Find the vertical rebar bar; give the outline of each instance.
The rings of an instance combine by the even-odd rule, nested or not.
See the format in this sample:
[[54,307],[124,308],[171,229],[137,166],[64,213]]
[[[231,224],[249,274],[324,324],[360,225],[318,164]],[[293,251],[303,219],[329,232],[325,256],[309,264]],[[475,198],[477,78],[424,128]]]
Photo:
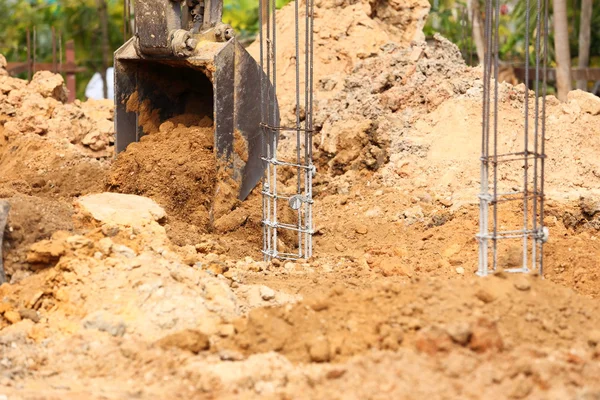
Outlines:
[[[296,94],[295,98],[296,104],[296,120],[295,124],[296,128],[296,163],[298,164],[297,173],[297,185],[296,194],[301,196],[302,180],[301,169],[299,165],[301,164],[301,132],[300,109],[300,45],[295,45],[295,88]],[[295,43],[298,44],[300,35],[299,32],[300,27],[299,8],[299,1],[294,1],[295,23]],[[302,227],[302,215],[303,207],[299,207],[297,211],[297,223],[298,229]],[[301,230],[299,229],[297,234],[299,253],[302,253],[303,239]],[[305,52],[305,58],[307,53]]]
[[[278,253],[278,244],[277,240],[278,230],[278,193],[277,182],[278,178],[277,163],[273,163],[273,177],[272,181],[274,198],[273,196],[273,240],[274,256],[277,257]],[[277,56],[276,43],[276,34],[277,30],[276,25],[276,0],[272,0],[272,5],[271,9],[272,15],[272,66],[273,98],[276,99],[277,94],[277,77],[276,60]],[[278,135],[276,131],[272,136],[272,153],[275,160],[277,159],[277,141]],[[272,126],[276,126],[277,122],[277,101],[272,101]]]
[[535,99],[534,112],[535,116],[534,127],[534,164],[533,181],[534,189],[533,204],[532,229],[534,233],[532,237],[532,261],[531,259],[532,270],[536,269],[537,258],[538,236],[537,232],[538,224],[537,205],[538,207],[538,165],[539,159],[538,146],[539,124],[540,120],[539,109],[539,96],[540,64],[540,47],[541,39],[540,35],[541,27],[541,18],[540,14],[541,8],[541,0],[536,0],[536,30],[535,53],[535,80],[534,87]]
[[526,0],[525,47],[525,85],[524,112],[525,116],[524,125],[524,182],[523,189],[524,193],[523,204],[523,219],[524,223],[523,228],[524,233],[523,240],[523,254],[522,267],[524,271],[527,271],[528,247],[528,237],[527,233],[528,227],[528,175],[529,153],[528,149],[529,131],[528,132],[529,124],[529,73],[530,57],[529,53],[530,13],[530,0]]
[[[543,92],[542,105],[542,116],[540,160],[540,205],[539,216],[540,226],[543,230],[544,222],[544,210],[545,196],[544,192],[545,178],[545,157],[546,159],[545,148],[546,120],[546,107],[547,85],[547,76],[548,72],[547,67],[548,62],[549,30],[549,0],[544,0],[544,41],[543,64],[543,83],[542,88]],[[545,239],[540,241],[539,272],[543,278],[544,265],[543,248]]]
[[493,48],[494,54],[494,127],[493,129],[494,133],[493,180],[493,270],[497,270],[497,244],[498,222],[498,189],[497,191],[498,176],[497,172],[498,166],[498,104],[498,91],[499,55],[499,31],[500,9],[500,0],[495,0],[494,31],[494,44]]

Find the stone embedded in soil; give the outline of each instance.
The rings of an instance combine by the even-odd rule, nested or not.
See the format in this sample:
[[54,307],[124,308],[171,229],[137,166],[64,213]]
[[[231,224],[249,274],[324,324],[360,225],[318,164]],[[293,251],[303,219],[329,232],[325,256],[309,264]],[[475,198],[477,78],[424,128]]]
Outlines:
[[197,330],[187,329],[164,337],[157,342],[158,346],[164,349],[176,348],[197,354],[202,351],[210,349],[210,343],[207,335]]
[[27,255],[27,262],[34,264],[47,264],[57,260],[66,253],[65,243],[57,240],[43,240],[32,245]]
[[308,348],[309,355],[312,362],[327,362],[331,360],[331,347],[328,339],[324,336],[318,336],[311,341],[307,344]]
[[453,341],[463,346],[467,344],[471,338],[472,334],[472,331],[469,323],[465,322],[456,322],[446,327],[446,331]]
[[123,320],[119,317],[104,311],[97,311],[85,317],[83,323],[84,328],[89,329],[94,329],[108,333],[113,336],[118,337],[123,336],[126,331],[126,326]]
[[19,313],[13,310],[9,310],[11,311],[7,311],[3,314],[4,318],[12,324],[14,324],[18,322],[22,319]]
[[485,289],[480,289],[475,293],[475,297],[476,297],[483,302],[487,304],[492,302],[496,299],[496,295],[490,291]]
[[22,319],[28,319],[36,323],[39,322],[40,318],[37,312],[37,311],[31,309],[25,308],[21,308],[20,310],[19,308],[19,313]]
[[85,216],[89,216],[100,223],[112,225],[133,226],[131,227],[142,226],[152,221],[161,221],[166,215],[164,209],[151,199],[144,197],[135,195],[105,192],[104,193],[88,195],[80,197],[75,203],[76,208]]
[[111,249],[114,254],[127,258],[133,258],[136,256],[136,252],[134,250],[127,246],[118,244],[114,244]]
[[266,301],[267,301],[271,300],[275,298],[275,291],[272,289],[266,286],[261,286],[260,289],[260,294],[262,299]]
[[368,228],[366,225],[362,224],[355,226],[355,232],[359,234],[363,235],[368,233]]
[[515,280],[514,284],[515,288],[521,291],[526,291],[530,290],[531,286],[531,284],[528,279],[524,276],[520,276]]

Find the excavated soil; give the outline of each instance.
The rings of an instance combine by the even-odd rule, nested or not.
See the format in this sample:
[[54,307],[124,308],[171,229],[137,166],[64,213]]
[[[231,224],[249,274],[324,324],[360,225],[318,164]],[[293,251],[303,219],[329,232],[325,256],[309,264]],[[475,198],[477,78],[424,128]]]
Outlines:
[[[120,399],[124,398],[249,399],[456,399],[592,399],[600,397],[600,264],[600,209],[597,153],[600,121],[600,99],[575,90],[565,104],[548,97],[545,225],[551,230],[545,250],[544,274],[514,275],[504,269],[521,265],[521,243],[508,241],[499,245],[498,272],[486,278],[477,277],[479,161],[482,70],[465,66],[456,47],[438,35],[429,44],[419,40],[429,2],[319,1],[315,11],[316,134],[314,153],[318,171],[314,184],[315,258],[298,261],[260,261],[262,202],[258,188],[242,203],[230,194],[236,189],[218,176],[211,121],[185,115],[161,123],[158,112],[132,98],[129,107],[142,113],[145,136],[113,160],[112,108],[101,102],[66,104],[61,78],[51,74],[36,75],[32,84],[6,77],[0,56],[0,197],[12,204],[2,249],[10,283],[0,287],[0,394],[12,399]],[[295,113],[293,53],[293,3],[280,11],[279,96],[284,121]],[[526,95],[533,106],[534,98],[523,86],[500,85],[501,150],[512,151],[523,143],[523,103]],[[499,209],[498,220],[501,227],[521,226],[523,204],[511,203]],[[499,169],[499,186],[511,188],[520,184],[521,168]],[[294,158],[295,139],[282,135],[279,152]],[[295,174],[281,171],[282,188],[295,186]],[[283,203],[277,214],[293,219],[294,213]],[[280,244],[292,247],[293,234]]]
[[149,128],[147,133],[140,142],[129,145],[126,151],[120,154],[111,168],[107,181],[107,188],[112,191],[147,196],[158,202],[167,212],[166,228],[170,238],[175,245],[183,246],[199,244],[205,234],[235,232],[235,236],[241,239],[250,239],[251,246],[258,246],[261,233],[260,221],[261,217],[261,200],[259,195],[253,192],[245,202],[237,200],[237,185],[224,171],[220,173],[214,153],[214,131],[212,120],[206,116],[200,123],[194,115],[183,115],[171,119],[161,124],[158,129]]

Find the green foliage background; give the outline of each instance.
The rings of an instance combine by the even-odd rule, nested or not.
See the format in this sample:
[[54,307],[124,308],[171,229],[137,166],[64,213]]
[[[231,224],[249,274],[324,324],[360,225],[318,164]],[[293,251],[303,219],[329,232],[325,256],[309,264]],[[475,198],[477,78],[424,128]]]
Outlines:
[[[37,32],[37,61],[42,62],[52,62],[51,30],[53,26],[62,36],[63,44],[72,38],[75,42],[77,64],[86,67],[87,71],[77,75],[77,97],[83,99],[86,84],[94,73],[101,69],[102,62],[100,26],[95,0],[0,0],[0,53],[5,55],[9,61],[27,61],[26,32],[28,28],[32,31],[35,25]],[[253,40],[258,30],[258,0],[224,0],[224,22],[231,24],[238,33],[241,41],[248,43]],[[111,50],[114,51],[123,44],[123,16],[124,0],[108,0],[109,26],[109,39]],[[278,8],[286,4],[291,0],[277,0]]]
[[[437,31],[460,47],[467,61],[472,60],[476,65],[477,59],[473,42],[469,35],[470,28],[466,23],[467,14],[461,10],[466,10],[466,2],[462,0],[430,0],[432,7],[424,32],[429,38]],[[502,1],[501,4],[509,4],[510,13],[500,17],[500,60],[519,64],[524,62],[526,50],[533,57],[534,51],[533,36],[536,22],[535,15],[536,0],[530,0],[530,25],[531,45],[526,49],[525,42],[527,4],[526,0]],[[567,0],[569,24],[569,38],[573,65],[577,65],[577,58],[579,41],[578,36],[580,20],[581,0]],[[600,66],[600,2],[595,1],[593,9],[590,53],[591,59],[590,66]],[[551,64],[553,59],[552,2],[550,0],[550,41],[549,56]],[[480,10],[484,10],[485,0],[480,0]]]

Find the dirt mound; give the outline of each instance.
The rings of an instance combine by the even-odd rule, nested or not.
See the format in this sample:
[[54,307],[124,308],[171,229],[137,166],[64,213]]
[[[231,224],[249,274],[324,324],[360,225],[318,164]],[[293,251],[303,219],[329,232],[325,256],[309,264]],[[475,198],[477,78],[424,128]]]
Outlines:
[[[432,112],[422,117],[404,131],[402,136],[393,136],[389,146],[390,162],[377,173],[389,187],[399,185],[409,190],[435,190],[438,195],[460,201],[474,201],[479,187],[479,168],[481,125],[481,80],[475,80],[472,89],[463,95],[447,100]],[[598,194],[600,164],[595,156],[600,147],[599,117],[583,111],[576,100],[562,104],[550,95],[547,101],[547,116],[545,150],[548,156],[545,166],[545,193],[555,199],[577,201],[580,196],[596,198]],[[501,84],[499,103],[499,153],[519,152],[523,148],[524,134],[523,101],[525,94],[524,85],[514,87],[508,84]],[[522,171],[512,163],[500,165],[498,176],[501,191],[522,186]],[[530,116],[533,112],[535,98],[530,91]],[[530,122],[530,139],[533,135],[533,118]],[[535,144],[531,138],[530,149]]]
[[[557,285],[534,278],[520,275],[507,275],[503,273],[487,279],[472,278],[462,281],[432,280],[407,286],[393,283],[377,285],[357,291],[339,286],[324,294],[289,306],[252,310],[244,320],[237,323],[239,333],[231,339],[244,354],[276,351],[297,362],[337,362],[372,349],[396,350],[401,346],[414,346],[419,350],[432,355],[450,351],[453,346],[464,346],[475,352],[498,351],[518,345],[549,347],[573,346],[587,348],[589,335],[599,323],[594,315],[598,309],[597,304]],[[546,309],[561,310],[555,314],[547,314]]]
[[[403,46],[407,45],[413,40],[424,39],[422,31],[430,6],[427,0],[392,1],[368,0],[321,0],[315,2],[314,29],[314,80],[317,93],[316,98],[327,99],[343,87],[344,76],[352,72],[357,63],[378,53],[380,46],[393,40]],[[283,122],[288,123],[294,119],[295,95],[295,4],[292,2],[277,12],[277,72],[278,100],[280,105]],[[255,42],[248,50],[259,61],[259,43]],[[305,2],[299,1],[299,14],[302,22],[306,12]],[[300,70],[300,86],[304,85],[304,70],[303,65]],[[304,37],[305,28],[300,22],[300,38]],[[304,65],[304,54],[301,48],[300,59]]]
[[3,172],[0,176],[0,190],[5,198],[15,192],[62,198],[67,198],[98,189],[109,157],[112,156],[114,137],[112,102],[105,101],[65,104],[66,94],[63,78],[59,75],[45,71],[36,73],[31,82],[0,75],[0,168]]
[[71,144],[73,149],[88,156],[107,157],[113,155],[110,147],[114,141],[114,130],[112,122],[112,113],[99,113],[94,111],[96,107],[107,109],[109,101],[99,102],[92,102],[84,106],[78,101],[72,104],[66,104],[66,90],[62,76],[44,70],[35,74],[30,82],[7,76],[0,77],[0,113],[12,118],[4,123],[5,134],[9,139],[28,134],[36,134],[52,140],[61,141]]
[[[318,101],[318,112],[315,119],[316,126],[321,132],[315,137],[316,153],[316,163],[321,167],[320,171],[336,175],[352,170],[377,170],[387,163],[390,155],[401,150],[412,152],[419,150],[407,144],[409,129],[421,116],[433,110],[446,99],[466,93],[476,75],[465,65],[457,46],[437,35],[436,40],[430,44],[420,43],[408,48],[402,48],[393,43],[389,43],[375,55],[362,61],[345,79],[343,88],[330,99]],[[397,142],[403,143],[405,148],[398,148]]]

